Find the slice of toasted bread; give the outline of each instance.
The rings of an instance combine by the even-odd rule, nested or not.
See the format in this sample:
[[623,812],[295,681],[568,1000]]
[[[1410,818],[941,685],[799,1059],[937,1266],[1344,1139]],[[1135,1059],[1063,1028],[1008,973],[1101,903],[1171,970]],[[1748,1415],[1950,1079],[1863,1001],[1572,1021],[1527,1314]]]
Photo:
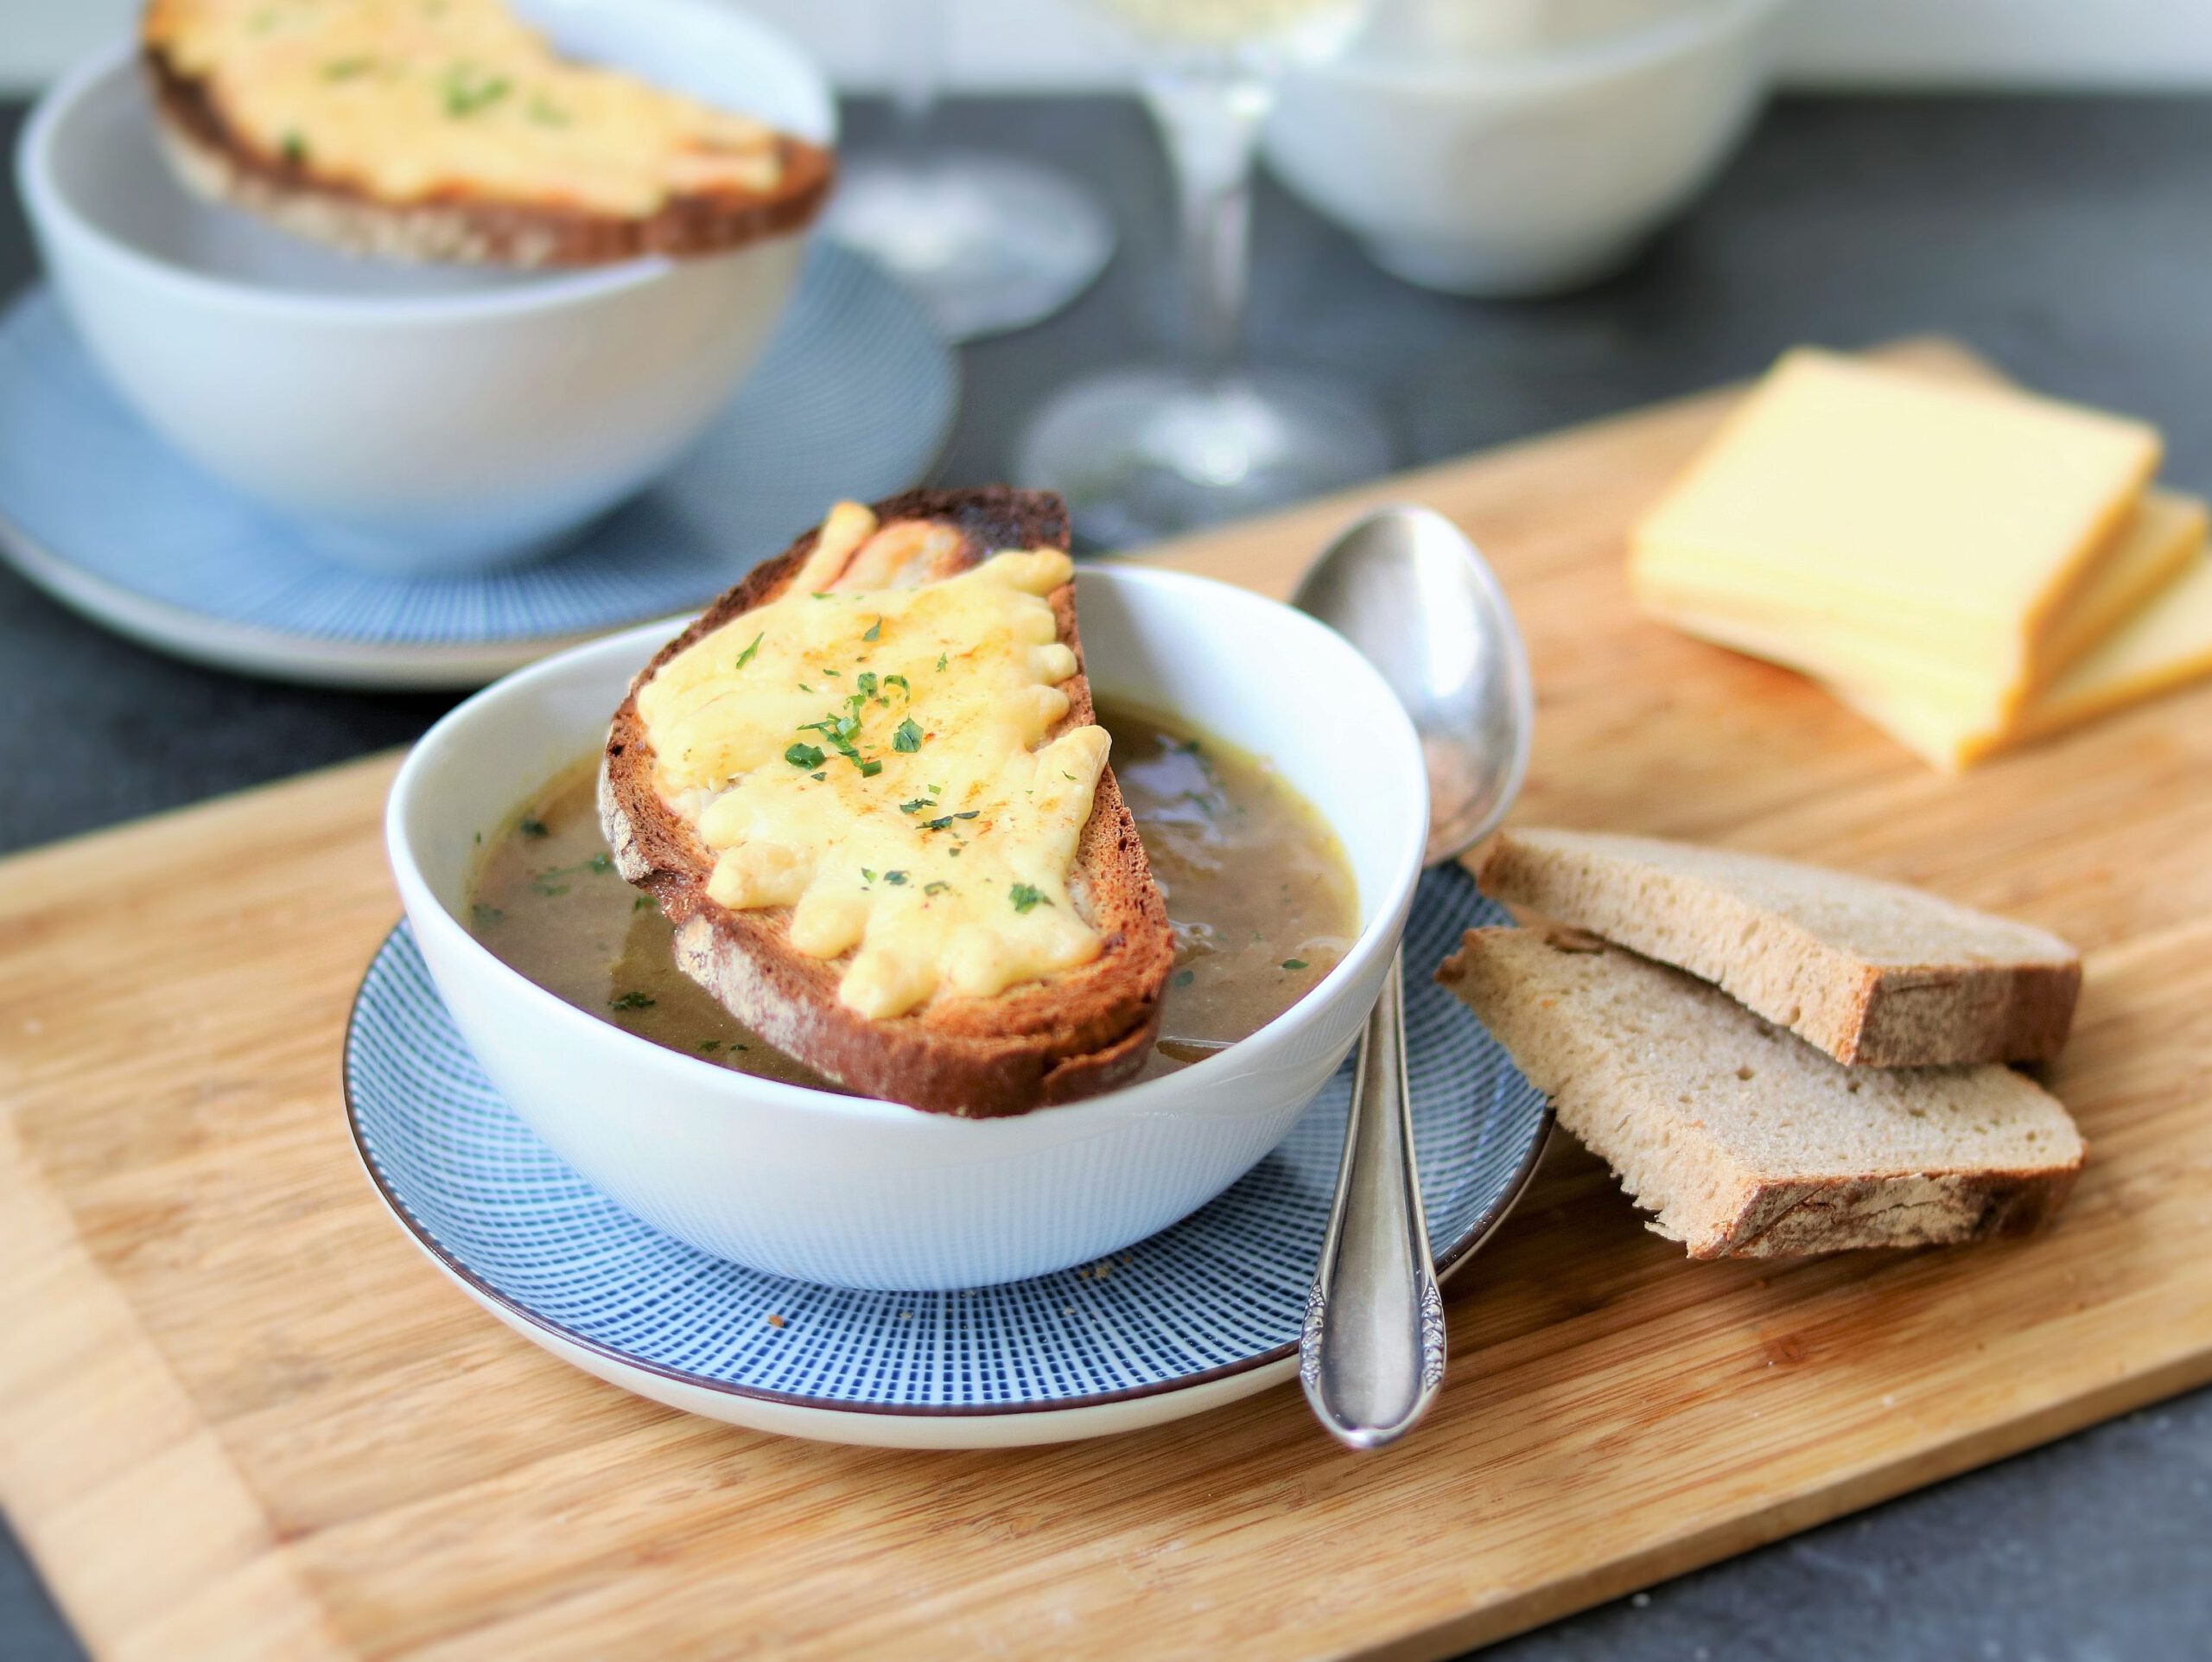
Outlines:
[[158,130],[179,177],[195,192],[259,214],[293,233],[355,252],[397,258],[540,267],[597,264],[655,254],[683,257],[715,253],[804,226],[818,213],[832,183],[834,162],[827,149],[621,76],[565,62],[493,0],[148,0],[140,35]]
[[[1007,1115],[1090,1095],[1128,1080],[1142,1067],[1157,1036],[1160,1003],[1174,952],[1164,902],[1110,769],[1100,774],[1077,846],[1068,894],[1103,944],[1092,961],[979,998],[943,992],[909,1013],[887,1018],[864,1016],[839,999],[847,957],[826,959],[800,953],[790,940],[791,907],[731,910],[709,897],[715,857],[690,821],[663,798],[639,694],[674,657],[734,619],[785,595],[817,547],[816,531],[730,589],[639,672],[612,724],[599,791],[603,827],[622,875],[652,892],[677,926],[674,946],[682,968],[765,1039],[850,1089],[927,1110],[970,1116]],[[872,562],[861,589],[898,587],[957,576],[1001,550],[1066,549],[1069,523],[1057,496],[999,487],[956,492],[915,492],[873,506],[882,529],[923,521],[956,534],[906,540],[912,557],[887,567],[868,550],[893,545],[880,538],[854,551],[843,570]],[[1059,685],[1069,707],[1047,739],[1095,722],[1077,627],[1072,583],[1049,595],[1059,640],[1076,653],[1076,673]]]
[[1997,1065],[1898,1069],[1848,1068],[1745,1009],[1716,987],[1577,931],[1472,930],[1436,977],[1468,1003],[1531,1081],[1553,1099],[1561,1124],[1609,1163],[1636,1201],[1656,1213],[1655,1231],[1685,1244],[1693,1258],[1793,1257],[1850,1248],[1945,1244],[2031,1230],[2063,1204],[2085,1156],[2082,1138],[2061,1104],[2024,1076]]
[[1959,906],[1904,885],[1753,854],[1637,837],[1544,829],[1503,831],[1486,853],[1478,877],[1484,894],[1594,933],[1715,983],[1737,999],[1847,1064],[1895,1067],[2049,1060],[2060,1051],[2069,1028],[2082,976],[2076,952],[2047,931]]

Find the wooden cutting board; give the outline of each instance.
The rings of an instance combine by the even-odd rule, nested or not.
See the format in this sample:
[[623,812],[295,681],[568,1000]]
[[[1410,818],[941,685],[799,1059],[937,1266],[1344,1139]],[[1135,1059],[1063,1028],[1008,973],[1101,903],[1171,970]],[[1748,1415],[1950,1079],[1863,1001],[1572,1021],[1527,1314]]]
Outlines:
[[1707,838],[1902,878],[2059,930],[2088,950],[2082,1019],[2052,1080],[2091,1140],[2092,1162],[2057,1227],[2031,1242],[1802,1264],[1692,1264],[1648,1232],[1595,1163],[1561,1138],[1515,1218],[1449,1291],[1452,1369],[1434,1415],[1403,1445],[1354,1456],[1325,1440],[1292,1388],[1124,1440],[988,1454],[923,1455],[785,1442],[676,1415],[569,1370],[486,1317],[436,1277],[374,1204],[343,1130],[340,1037],[357,977],[397,911],[377,837],[390,757],[350,766],[0,863],[0,1500],[93,1651],[109,1658],[976,1655],[1435,1656],[1525,1627],[2212,1378],[2212,690],[2178,696],[1955,781],[1938,777],[1796,678],[1639,621],[1619,574],[1623,529],[1726,407],[1719,394],[1440,468],[1169,550],[1175,562],[1276,592],[1357,501],[1425,499],[1466,525],[1500,570],[1529,634],[1541,711],[1523,819]]

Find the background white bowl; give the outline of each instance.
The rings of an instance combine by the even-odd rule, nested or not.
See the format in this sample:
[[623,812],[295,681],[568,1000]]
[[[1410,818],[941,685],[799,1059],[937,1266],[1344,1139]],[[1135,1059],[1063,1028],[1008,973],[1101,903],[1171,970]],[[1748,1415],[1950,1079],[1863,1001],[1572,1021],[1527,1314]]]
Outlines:
[[[58,83],[38,105],[17,151],[18,180],[48,272],[93,354],[125,398],[170,443],[237,488],[292,516],[326,553],[376,570],[414,573],[485,565],[525,556],[632,493],[672,462],[724,407],[766,344],[797,282],[806,239],[787,234],[708,259],[647,259],[583,271],[531,273],[348,258],[184,192],[159,154],[134,48],[120,45]],[[575,56],[618,65],[825,144],[834,138],[834,104],[827,84],[798,49],[769,29],[710,0],[530,0],[519,8]]]
[[446,716],[417,746],[395,781],[385,822],[390,856],[420,948],[456,1024],[489,1078],[520,1116],[585,1177],[646,1221],[708,1251],[799,1279],[876,1289],[944,1289],[1026,1277],[1090,1260],[1146,1237],[1215,1196],[1274,1147],[1337,1067],[1360,1030],[1402,932],[1420,869],[1428,810],[1421,753],[1411,725],[1382,678],[1340,637],[1277,602],[1192,576],[1130,567],[1086,567],[1077,581],[1088,670],[1098,694],[1177,712],[1223,737],[1268,756],[1332,821],[1357,877],[1363,930],[1348,956],[1300,1003],[1254,1036],[1180,1073],[1076,1104],[995,1120],[967,1120],[757,1079],[652,1044],[563,1003],[494,958],[461,924],[478,833],[492,831],[555,771],[599,743],[631,675],[674,630],[653,625],[563,653],[495,685]]
[[1770,24],[1780,0],[1698,0],[1628,33],[1551,50],[1413,52],[1386,30],[1338,62],[1300,73],[1286,86],[1264,134],[1266,160],[1293,192],[1360,238],[1376,262],[1408,282],[1447,291],[1499,297],[1549,292],[1592,280],[1618,267],[1708,182],[1750,128],[1768,90]]

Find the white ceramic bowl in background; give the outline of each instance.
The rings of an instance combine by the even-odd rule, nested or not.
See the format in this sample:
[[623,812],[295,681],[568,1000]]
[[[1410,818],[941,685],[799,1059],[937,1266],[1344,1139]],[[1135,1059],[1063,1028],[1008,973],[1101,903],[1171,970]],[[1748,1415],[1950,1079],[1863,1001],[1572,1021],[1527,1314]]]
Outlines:
[[652,625],[547,659],[476,695],[430,730],[402,767],[387,806],[386,840],[404,905],[425,959],[457,1026],[490,1079],[519,1115],[583,1176],[652,1225],[710,1252],[796,1279],[870,1288],[922,1289],[983,1284],[1050,1272],[1114,1251],[1183,1217],[1227,1187],[1274,1147],[1344,1057],[1363,1025],[1403,927],[1421,863],[1427,808],[1423,761],[1412,726],[1382,678],[1342,638],[1284,605],[1193,576],[1132,567],[1085,567],[1077,583],[1087,669],[1097,695],[1165,709],[1274,761],[1336,828],[1358,882],[1362,931],[1345,958],[1294,1009],[1249,1039],[1177,1073],[1087,1100],[1001,1119],[969,1120],[758,1079],[656,1045],[560,1001],[492,956],[461,923],[479,833],[493,830],[555,771],[598,744],[632,673],[674,630]]
[[1387,31],[1338,62],[1299,73],[1284,88],[1263,139],[1268,164],[1291,190],[1359,238],[1376,263],[1411,283],[1451,292],[1503,297],[1556,291],[1609,274],[1708,183],[1751,125],[1770,83],[1770,25],[1783,0],[1694,0],[1640,28],[1555,49],[1416,53],[1393,47]]
[[[159,154],[134,49],[120,45],[65,78],[40,101],[18,147],[17,177],[48,272],[92,351],[120,392],[166,439],[234,487],[295,518],[326,553],[371,569],[414,574],[498,564],[535,551],[639,488],[683,450],[725,406],[765,346],[793,289],[804,255],[804,236],[775,237],[723,256],[679,261],[652,258],[573,272],[518,272],[352,258],[301,240],[182,190]],[[572,55],[619,66],[825,144],[834,137],[834,100],[822,75],[783,36],[715,0],[524,0],[519,8]]]

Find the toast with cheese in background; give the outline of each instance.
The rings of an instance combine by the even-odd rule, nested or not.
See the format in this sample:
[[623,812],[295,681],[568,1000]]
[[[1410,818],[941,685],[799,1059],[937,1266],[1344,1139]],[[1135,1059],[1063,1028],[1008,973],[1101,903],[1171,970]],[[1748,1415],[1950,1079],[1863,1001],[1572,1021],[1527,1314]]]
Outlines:
[[158,128],[180,177],[196,192],[257,213],[294,233],[357,252],[396,258],[535,266],[594,264],[656,254],[683,257],[719,252],[809,224],[826,200],[834,170],[830,151],[753,119],[654,87],[630,76],[564,60],[499,0],[149,0],[140,29]]

